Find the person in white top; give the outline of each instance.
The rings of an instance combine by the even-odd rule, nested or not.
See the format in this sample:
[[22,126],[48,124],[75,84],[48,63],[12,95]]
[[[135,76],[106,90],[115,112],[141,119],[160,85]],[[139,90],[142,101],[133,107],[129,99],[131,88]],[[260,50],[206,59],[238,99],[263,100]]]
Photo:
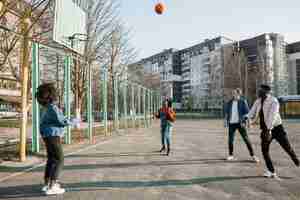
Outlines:
[[240,89],[236,89],[232,91],[232,99],[226,104],[225,111],[225,127],[227,127],[228,125],[229,130],[228,145],[229,151],[229,155],[227,159],[228,160],[234,160],[233,151],[234,139],[236,130],[238,130],[240,133],[243,139],[246,144],[253,161],[258,162],[259,162],[258,158],[254,155],[254,153],[250,140],[248,136],[245,122],[244,117],[248,114],[249,110],[248,104],[247,103],[245,99],[240,96],[241,94]]
[[259,120],[260,127],[261,131],[261,147],[264,159],[268,170],[265,172],[264,176],[266,177],[279,179],[276,173],[269,154],[269,148],[271,143],[274,138],[288,154],[294,162],[296,166],[300,166],[299,160],[294,151],[288,139],[287,134],[282,124],[282,120],[281,119],[279,110],[280,106],[277,99],[271,95],[271,87],[267,85],[261,85],[258,94],[258,98],[255,102],[247,116],[251,122],[255,122]]

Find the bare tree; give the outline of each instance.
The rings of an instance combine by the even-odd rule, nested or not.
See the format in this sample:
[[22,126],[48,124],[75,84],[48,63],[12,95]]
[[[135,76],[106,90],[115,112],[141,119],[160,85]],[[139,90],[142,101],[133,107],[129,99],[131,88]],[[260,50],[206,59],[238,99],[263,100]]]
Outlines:
[[[0,46],[0,71],[10,71],[17,81],[20,81],[19,72],[19,63],[17,58],[19,54],[20,50],[20,38],[24,35],[30,32],[30,37],[36,41],[42,40],[42,36],[50,31],[46,23],[48,18],[47,14],[49,10],[51,4],[51,0],[33,0],[29,1],[19,0],[12,0],[8,1],[4,1],[4,10],[0,16],[0,22],[2,26],[0,30],[1,45]],[[24,32],[21,31],[20,27],[24,18],[30,19],[30,24],[26,31]]]
[[105,48],[105,53],[108,65],[109,78],[108,91],[109,104],[108,106],[111,110],[113,107],[113,81],[117,75],[121,79],[126,79],[127,74],[127,68],[129,64],[133,62],[137,55],[136,51],[130,44],[130,30],[128,29],[119,21],[113,28],[112,30],[110,39]]
[[[26,136],[27,118],[29,108],[28,101],[29,97],[30,73],[29,61],[30,59],[30,39],[32,40],[33,36],[38,37],[39,34],[33,34],[34,32],[38,32],[39,28],[38,24],[41,20],[49,6],[51,1],[47,0],[26,1],[22,0],[12,0],[10,1],[1,1],[3,9],[0,14],[1,29],[0,36],[3,44],[0,49],[1,62],[0,64],[2,72],[7,70],[6,65],[8,65],[12,73],[17,80],[21,82],[21,102],[22,120],[20,128],[20,151],[19,153],[21,162],[26,160]],[[16,62],[9,60],[13,57],[20,57],[20,59]],[[18,67],[12,67],[15,62]],[[18,69],[16,73],[16,69]]]
[[[85,45],[85,49],[83,57],[83,61],[79,62],[75,62],[75,66],[73,72],[73,76],[75,79],[73,82],[73,91],[75,95],[75,105],[76,115],[79,117],[82,111],[82,107],[84,102],[83,99],[85,95],[86,90],[85,85],[87,79],[88,67],[90,65],[94,62],[96,62],[102,65],[106,64],[107,59],[105,59],[107,55],[105,51],[105,48],[110,39],[113,25],[116,21],[119,13],[119,6],[120,8],[119,0],[91,0],[88,2],[87,15],[87,41]],[[98,69],[91,69],[94,70],[100,70],[100,65]]]

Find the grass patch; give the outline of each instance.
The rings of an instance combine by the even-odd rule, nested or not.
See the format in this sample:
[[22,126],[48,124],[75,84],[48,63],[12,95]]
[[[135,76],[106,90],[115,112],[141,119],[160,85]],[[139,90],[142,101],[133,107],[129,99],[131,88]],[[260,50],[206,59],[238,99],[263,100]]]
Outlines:
[[[0,127],[7,128],[20,128],[21,124],[21,120],[19,119],[0,119]],[[28,120],[28,124],[30,124],[33,122],[30,120]]]

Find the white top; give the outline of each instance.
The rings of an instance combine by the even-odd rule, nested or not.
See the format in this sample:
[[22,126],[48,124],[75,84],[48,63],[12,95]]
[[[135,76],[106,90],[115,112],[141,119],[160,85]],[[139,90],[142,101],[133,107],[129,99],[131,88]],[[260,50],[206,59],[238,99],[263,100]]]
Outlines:
[[[274,97],[270,95],[268,95],[263,104],[263,108],[264,120],[266,125],[269,130],[272,130],[273,128],[282,124],[282,120],[280,114],[280,105],[277,99]],[[260,98],[256,100],[249,113],[248,112],[248,116],[252,122],[252,123],[257,121],[259,118],[259,113],[261,109],[261,98]]]
[[230,124],[234,124],[239,123],[239,119],[238,106],[238,101],[234,100],[233,99],[231,113]]

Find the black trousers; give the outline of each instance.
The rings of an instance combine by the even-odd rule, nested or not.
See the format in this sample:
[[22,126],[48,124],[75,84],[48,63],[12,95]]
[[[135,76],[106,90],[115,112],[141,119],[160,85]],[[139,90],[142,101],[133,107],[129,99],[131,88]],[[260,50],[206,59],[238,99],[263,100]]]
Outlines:
[[246,128],[244,127],[239,123],[237,124],[229,124],[229,135],[228,139],[229,155],[231,156],[233,155],[234,147],[234,142],[235,134],[236,130],[238,130],[242,137],[244,141],[247,146],[248,150],[250,154],[250,156],[253,156],[254,154],[252,146],[249,138],[247,132]]
[[299,166],[299,161],[292,147],[289,142],[288,138],[283,126],[282,125],[276,126],[278,127],[273,128],[272,133],[271,135],[264,131],[261,132],[261,147],[264,159],[267,167],[270,172],[274,173],[275,171],[272,161],[270,157],[269,150],[270,145],[273,139],[275,139],[281,146],[291,158],[296,165]]
[[49,137],[43,138],[44,140],[47,152],[47,162],[45,170],[45,174],[44,176],[45,182],[51,183],[57,181],[60,173],[63,167],[64,159],[63,151],[60,137],[56,136],[54,137],[53,136]]

